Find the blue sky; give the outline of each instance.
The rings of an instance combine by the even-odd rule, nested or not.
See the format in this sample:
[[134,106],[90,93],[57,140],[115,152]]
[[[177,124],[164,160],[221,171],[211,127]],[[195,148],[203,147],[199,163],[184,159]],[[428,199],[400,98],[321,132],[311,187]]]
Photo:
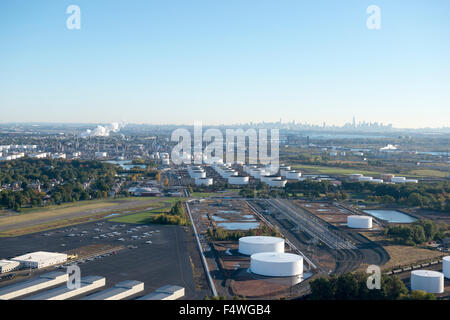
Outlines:
[[[397,127],[433,127],[450,126],[450,1],[354,0],[330,1],[272,0],[69,0],[48,1],[6,0],[0,3],[0,122],[34,121],[77,122],[105,122],[120,121],[161,124],[166,123],[191,124],[195,121],[211,124],[268,121],[288,121],[335,124],[350,122],[354,114],[358,120],[392,123]],[[66,29],[66,8],[74,3],[81,8],[81,30]],[[373,4],[381,7],[381,30],[368,30],[366,7]]]

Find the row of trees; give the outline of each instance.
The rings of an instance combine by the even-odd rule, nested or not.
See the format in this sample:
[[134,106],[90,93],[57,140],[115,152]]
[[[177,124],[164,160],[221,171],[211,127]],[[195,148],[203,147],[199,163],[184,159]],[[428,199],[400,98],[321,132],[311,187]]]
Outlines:
[[[0,185],[20,184],[17,189],[6,188],[0,192],[0,206],[18,211],[23,207],[30,207],[41,206],[45,204],[57,204],[82,200],[95,199],[107,197],[108,193],[114,184],[115,168],[113,165],[98,161],[64,160],[40,159],[30,159],[27,158],[19,160],[6,162],[0,162]],[[36,183],[39,181],[40,190],[34,185],[32,189],[32,183]]]
[[385,229],[385,234],[389,237],[403,244],[412,245],[421,244],[428,241],[436,240],[440,240],[444,237],[448,227],[436,225],[433,221],[427,220],[420,220],[415,222],[410,225],[404,226],[390,226]]
[[243,230],[227,230],[223,228],[215,228],[213,229],[209,228],[207,232],[209,237],[211,240],[220,241],[237,240],[242,237],[249,236],[280,236],[280,233],[276,230],[271,229],[266,225],[265,225],[257,229]]
[[[327,181],[318,182],[305,180],[294,183],[287,183],[285,191],[294,195],[301,192],[306,197],[318,198],[322,193],[339,200],[348,198],[348,193],[367,194],[367,202],[379,202],[389,204],[397,204],[423,208],[446,212],[450,212],[450,182],[444,181],[431,183],[409,184],[378,184],[366,182],[342,182],[342,186],[336,186]],[[278,196],[283,196],[279,192]]]
[[150,223],[164,224],[179,225],[188,225],[187,215],[183,202],[179,201],[173,205],[169,212],[165,213],[161,213],[150,217],[147,222]]
[[350,192],[367,193],[373,197],[368,200],[380,200],[384,202],[393,203],[441,211],[450,212],[450,182],[446,181],[415,184],[380,184],[361,182],[342,182],[342,189]]
[[356,273],[350,273],[339,276],[332,276],[329,278],[318,278],[310,282],[311,294],[309,298],[312,300],[436,300],[435,294],[430,294],[420,291],[415,291],[409,292],[404,283],[396,276],[386,276],[382,275],[381,280],[381,289],[369,289],[367,285],[368,274],[361,272]]

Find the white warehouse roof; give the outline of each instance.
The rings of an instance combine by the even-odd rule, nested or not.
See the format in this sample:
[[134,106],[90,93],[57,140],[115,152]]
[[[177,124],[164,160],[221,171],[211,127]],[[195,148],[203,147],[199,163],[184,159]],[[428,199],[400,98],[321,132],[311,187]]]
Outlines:
[[10,260],[21,262],[19,263],[23,266],[35,268],[43,268],[57,264],[64,263],[67,259],[67,254],[50,252],[38,251],[39,252],[34,252],[13,258]]

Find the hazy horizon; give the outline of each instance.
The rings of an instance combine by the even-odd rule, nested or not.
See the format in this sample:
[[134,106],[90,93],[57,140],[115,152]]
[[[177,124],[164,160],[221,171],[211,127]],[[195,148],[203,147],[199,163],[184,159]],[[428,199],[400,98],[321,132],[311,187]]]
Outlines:
[[[69,122],[71,121],[61,122],[57,121],[51,122],[38,121],[32,122],[1,122],[0,120],[0,125],[29,125],[33,126],[46,125],[75,125],[86,126],[90,125],[92,126],[107,125],[113,123],[120,123],[115,121],[109,122],[102,121],[94,122]],[[160,126],[194,126],[194,122],[192,123],[159,123],[137,122],[122,122],[123,127],[126,127],[128,125],[137,125]],[[264,122],[256,122],[251,120],[249,121],[244,121],[237,123],[232,123],[226,124],[222,123],[214,124],[206,123],[202,123],[202,126],[207,127],[231,126],[248,125],[251,123],[252,125],[261,124]],[[398,127],[392,126],[392,130],[424,130],[428,129],[433,130],[441,130],[450,129],[450,126],[434,127]],[[323,124],[305,123],[300,123],[296,122],[295,125],[307,125],[314,126],[313,129],[323,129]],[[334,127],[338,128],[342,128],[347,123],[333,125],[327,123],[325,129],[330,129]],[[292,123],[290,121],[282,121],[283,125]],[[265,123],[276,123],[279,121],[265,121]],[[389,125],[386,123],[381,123],[384,125]],[[365,121],[361,121],[362,124]],[[365,123],[370,123],[366,121]]]
[[[196,120],[208,125],[229,125],[253,122],[288,122],[335,125],[341,126],[353,120],[389,124],[398,129],[450,127],[450,25],[448,21],[449,1],[379,1],[353,0],[339,2],[319,0],[314,2],[254,0],[232,0],[224,2],[197,0],[190,2],[175,0],[170,2],[152,1],[57,1],[42,0],[38,1],[5,1],[0,3],[0,33],[3,48],[0,52],[0,123],[103,123],[120,122],[162,125],[192,125]],[[81,8],[81,30],[70,30],[66,27],[67,7],[74,4]],[[366,27],[367,7],[374,4],[381,8],[381,30],[370,30]]]

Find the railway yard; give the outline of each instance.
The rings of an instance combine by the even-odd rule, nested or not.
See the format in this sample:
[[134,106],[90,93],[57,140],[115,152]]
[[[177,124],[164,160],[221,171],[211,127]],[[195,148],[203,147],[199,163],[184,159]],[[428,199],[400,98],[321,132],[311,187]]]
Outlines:
[[[345,226],[341,226],[339,222],[332,224],[314,214],[305,208],[316,206],[321,208],[319,204],[309,203],[302,204],[287,200],[277,199],[261,199],[257,200],[235,199],[210,199],[191,200],[189,205],[193,220],[198,229],[200,242],[215,284],[217,291],[225,295],[242,295],[247,297],[270,298],[288,296],[292,298],[301,296],[308,291],[308,280],[318,276],[332,273],[339,274],[357,270],[363,265],[375,264],[381,265],[389,261],[389,255],[381,246],[363,236],[356,230],[350,230]],[[240,235],[262,235],[267,232],[282,235],[286,242],[286,251],[301,255],[304,259],[305,272],[302,278],[281,278],[277,279],[258,276],[248,272],[250,264],[249,257],[239,253],[237,249],[237,238],[215,239],[208,230],[218,229],[234,232],[239,229]],[[351,214],[347,210],[328,204],[327,208],[342,215]]]

